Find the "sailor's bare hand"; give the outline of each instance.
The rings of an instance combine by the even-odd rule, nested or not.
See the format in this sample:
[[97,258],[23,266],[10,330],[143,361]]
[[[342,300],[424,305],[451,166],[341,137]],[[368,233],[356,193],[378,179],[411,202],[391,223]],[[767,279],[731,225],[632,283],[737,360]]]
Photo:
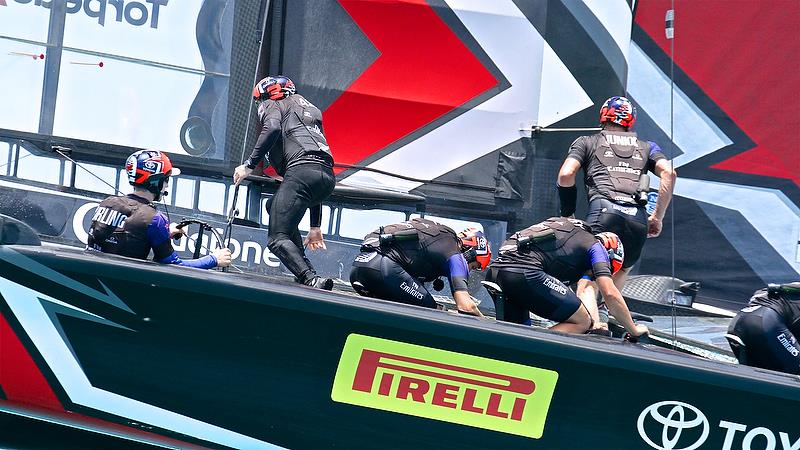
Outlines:
[[464,305],[458,305],[458,307],[461,312],[468,313],[475,316],[483,318],[484,316],[478,307],[477,302],[474,298],[471,297],[471,301]]
[[648,218],[648,231],[647,236],[648,238],[652,237],[656,237],[660,235],[662,230],[662,222],[659,218],[654,215],[650,215]]
[[640,337],[644,335],[649,333],[649,329],[645,326],[640,324],[636,324],[634,328],[635,330],[636,331],[630,333],[635,337]]
[[170,223],[169,228],[170,237],[171,239],[175,239],[181,236],[186,234],[185,230],[183,228],[179,228],[177,227],[177,223]]
[[246,178],[252,174],[253,169],[248,168],[245,164],[237,166],[234,171],[233,176],[233,180],[235,185],[239,184]]
[[226,267],[230,266],[232,259],[231,255],[231,251],[227,248],[216,248],[212,253],[217,260],[217,267]]
[[306,245],[308,249],[313,250],[326,250],[326,245],[323,238],[323,235],[319,227],[311,227],[309,232],[304,241],[304,245]]

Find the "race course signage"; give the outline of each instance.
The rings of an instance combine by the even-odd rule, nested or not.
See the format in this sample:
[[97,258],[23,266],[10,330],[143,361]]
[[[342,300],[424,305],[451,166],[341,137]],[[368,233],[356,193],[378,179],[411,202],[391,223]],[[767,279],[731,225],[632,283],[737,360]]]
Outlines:
[[344,347],[333,386],[332,397],[334,401],[492,430],[505,433],[535,438],[542,437],[547,414],[559,374],[554,371],[443,350],[355,334],[350,334]]

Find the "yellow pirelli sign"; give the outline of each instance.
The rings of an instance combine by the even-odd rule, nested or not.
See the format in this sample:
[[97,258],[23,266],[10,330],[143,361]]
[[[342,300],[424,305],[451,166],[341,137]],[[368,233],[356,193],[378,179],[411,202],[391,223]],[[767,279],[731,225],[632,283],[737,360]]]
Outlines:
[[534,438],[542,436],[547,415],[558,377],[555,371],[362,335],[351,334],[346,341],[336,373],[331,396],[334,401],[387,411],[405,414]]

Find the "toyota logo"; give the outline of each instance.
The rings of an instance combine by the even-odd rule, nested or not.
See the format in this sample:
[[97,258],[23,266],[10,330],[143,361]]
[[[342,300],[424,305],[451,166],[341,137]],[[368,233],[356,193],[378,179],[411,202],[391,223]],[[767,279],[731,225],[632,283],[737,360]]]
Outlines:
[[[637,429],[643,440],[653,448],[660,450],[693,450],[699,448],[706,440],[709,434],[709,424],[707,419],[701,411],[692,405],[677,401],[662,401],[651,405],[642,411],[637,420]],[[677,447],[683,433],[686,432],[683,441],[695,441],[689,446]],[[694,430],[702,425],[702,431]],[[661,429],[660,437],[656,432]]]

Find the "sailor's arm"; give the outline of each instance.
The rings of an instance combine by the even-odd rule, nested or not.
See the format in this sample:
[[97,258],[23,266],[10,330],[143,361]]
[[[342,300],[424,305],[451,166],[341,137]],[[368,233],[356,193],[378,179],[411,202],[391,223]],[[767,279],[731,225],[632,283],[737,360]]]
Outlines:
[[208,269],[216,267],[225,267],[231,264],[231,253],[229,249],[216,249],[210,254],[197,259],[182,260],[174,250],[171,243],[171,226],[167,223],[167,219],[161,213],[157,213],[153,218],[152,222],[148,226],[146,232],[148,242],[153,250],[155,261],[164,264],[172,264],[203,269]]
[[567,217],[573,216],[576,208],[577,194],[577,188],[575,184],[576,174],[581,167],[585,151],[583,144],[583,139],[579,138],[571,145],[568,154],[559,171],[557,185],[560,203],[560,216]]
[[258,164],[267,154],[279,139],[281,135],[281,113],[275,101],[263,106],[259,110],[259,118],[262,125],[260,133],[254,148],[246,162],[236,168],[233,175],[234,183],[238,185],[239,183],[250,175]]
[[662,227],[662,221],[672,197],[675,183],[677,178],[677,173],[672,167],[670,161],[666,159],[661,159],[656,162],[654,173],[660,178],[659,188],[659,192],[654,211],[648,218],[648,237],[655,237],[661,234]]
[[610,312],[616,320],[620,322],[631,335],[636,336],[640,336],[648,332],[647,326],[635,324],[625,301],[621,294],[614,284],[611,276],[598,276],[596,282],[605,301],[608,307]]
[[482,317],[483,317],[477,306],[476,302],[469,293],[468,288],[469,267],[464,257],[460,252],[449,257],[447,263],[448,277],[453,298],[459,311]]

